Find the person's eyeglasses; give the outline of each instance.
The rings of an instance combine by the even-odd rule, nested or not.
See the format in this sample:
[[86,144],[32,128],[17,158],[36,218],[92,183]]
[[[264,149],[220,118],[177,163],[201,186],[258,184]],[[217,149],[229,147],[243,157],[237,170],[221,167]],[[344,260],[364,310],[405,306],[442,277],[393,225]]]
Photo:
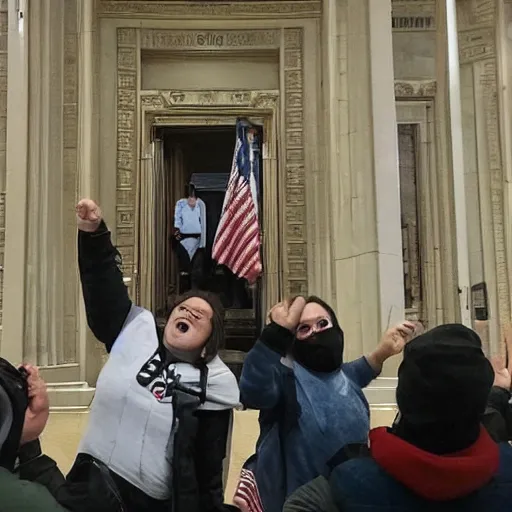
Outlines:
[[300,324],[296,331],[296,335],[297,339],[302,340],[306,339],[311,336],[315,333],[321,332],[327,329],[332,327],[332,321],[328,318],[322,318],[311,324]]

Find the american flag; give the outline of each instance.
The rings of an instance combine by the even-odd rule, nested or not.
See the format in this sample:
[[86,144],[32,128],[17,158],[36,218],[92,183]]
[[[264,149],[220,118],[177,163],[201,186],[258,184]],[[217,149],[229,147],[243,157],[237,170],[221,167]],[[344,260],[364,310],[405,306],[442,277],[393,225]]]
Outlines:
[[260,252],[260,234],[258,214],[258,192],[257,157],[254,153],[252,141],[254,136],[254,131],[246,121],[238,119],[236,129],[237,133],[236,142],[232,166],[222,211],[213,246],[212,253],[213,259],[229,268],[238,277],[247,279],[250,284],[254,283],[262,272],[262,266]]

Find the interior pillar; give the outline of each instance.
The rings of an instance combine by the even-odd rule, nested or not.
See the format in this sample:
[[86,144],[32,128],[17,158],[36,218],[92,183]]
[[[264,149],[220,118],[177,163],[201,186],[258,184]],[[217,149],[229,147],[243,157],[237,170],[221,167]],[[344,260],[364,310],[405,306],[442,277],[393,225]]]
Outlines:
[[472,324],[470,306],[470,287],[467,226],[465,179],[463,148],[460,75],[456,0],[446,0],[447,61],[448,65],[448,89],[451,135],[450,139],[451,145],[451,156],[453,180],[457,264],[457,279],[459,295],[460,322],[469,328]]
[[[98,166],[93,155],[97,155],[97,140],[93,135],[97,132],[95,104],[95,76],[95,55],[94,51],[97,34],[95,0],[77,0],[78,38],[78,66],[77,73],[79,86],[77,99],[78,111],[78,141],[77,150],[78,172],[78,198],[87,197],[98,198]],[[102,365],[102,348],[88,329],[82,295],[81,287],[78,283],[76,288],[78,310],[77,319],[80,368],[80,380],[94,385]],[[76,226],[73,221],[73,237],[76,237]],[[79,283],[76,275],[75,282]]]
[[8,45],[9,51],[7,89],[7,131],[5,187],[10,193],[6,195],[5,212],[5,244],[3,294],[10,299],[3,304],[3,314],[2,337],[0,345],[0,355],[14,363],[23,362],[23,344],[25,317],[26,243],[27,207],[27,153],[28,115],[28,48],[27,27],[25,20],[28,15],[29,2],[25,1],[25,12],[19,12],[17,2],[8,0]]
[[25,206],[28,211],[27,234],[27,267],[24,354],[24,358],[39,365],[55,365],[73,361],[75,354],[75,339],[66,340],[66,358],[64,354],[63,316],[63,267],[63,225],[62,192],[64,183],[63,154],[63,134],[73,129],[69,123],[64,131],[63,100],[63,81],[64,0],[32,2],[28,22],[30,29],[29,52],[30,79],[29,90],[29,111],[28,200]]
[[[404,317],[404,308],[398,161],[394,88],[391,17],[391,0],[340,0],[326,2],[324,45],[332,45],[325,56],[329,77],[328,90],[324,90],[329,118],[329,136],[328,147],[331,190],[333,261],[335,281],[336,304],[346,336],[346,360],[351,360],[372,350],[378,342],[383,330]],[[394,375],[395,367],[387,367],[384,375]]]

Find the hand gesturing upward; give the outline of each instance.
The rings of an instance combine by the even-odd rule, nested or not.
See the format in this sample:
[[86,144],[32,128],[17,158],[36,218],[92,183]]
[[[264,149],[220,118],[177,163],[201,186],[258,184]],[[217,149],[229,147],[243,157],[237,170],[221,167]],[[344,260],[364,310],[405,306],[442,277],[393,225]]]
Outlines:
[[300,296],[292,300],[286,300],[277,304],[270,310],[269,319],[279,325],[295,333],[295,331],[300,321],[301,315],[305,307],[306,303],[305,299]]
[[77,223],[78,229],[85,232],[95,232],[100,224],[102,219],[102,214],[98,205],[92,199],[81,199],[76,207]]

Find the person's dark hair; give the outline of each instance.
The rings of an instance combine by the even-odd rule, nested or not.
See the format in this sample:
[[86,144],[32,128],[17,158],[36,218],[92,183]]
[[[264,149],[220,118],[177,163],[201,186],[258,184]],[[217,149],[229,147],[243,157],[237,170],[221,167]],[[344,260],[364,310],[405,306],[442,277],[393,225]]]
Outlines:
[[185,197],[196,197],[196,188],[194,184],[192,183],[188,183],[185,187]]
[[219,349],[223,348],[225,340],[224,318],[225,314],[224,308],[218,296],[208,291],[196,290],[190,290],[176,298],[169,312],[168,318],[174,309],[179,305],[191,298],[200,298],[204,300],[211,306],[213,313],[211,321],[212,331],[204,346],[205,348],[203,359],[208,364],[218,353]]
[[313,295],[306,298],[306,304],[313,303],[317,304],[327,311],[332,321],[333,327],[340,329],[341,328],[338,321],[337,317],[333,309],[323,300],[316,296]]

